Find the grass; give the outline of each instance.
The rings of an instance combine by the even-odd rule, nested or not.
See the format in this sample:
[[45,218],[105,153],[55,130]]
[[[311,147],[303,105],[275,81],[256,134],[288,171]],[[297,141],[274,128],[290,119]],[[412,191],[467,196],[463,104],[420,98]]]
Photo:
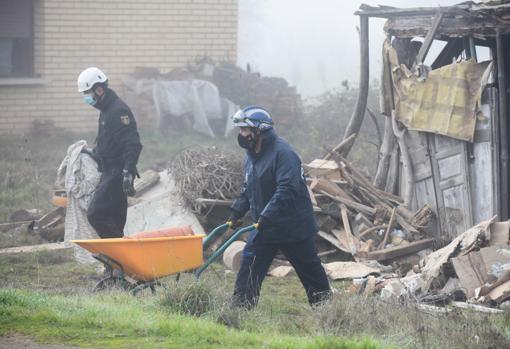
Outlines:
[[173,276],[162,280],[169,288],[153,296],[146,294],[134,297],[120,291],[93,294],[89,291],[99,279],[94,267],[77,265],[73,260],[71,250],[0,256],[0,335],[10,332],[19,332],[43,342],[61,343],[87,347],[122,348],[185,347],[183,346],[237,348],[241,347],[296,348],[510,348],[510,315],[490,315],[462,310],[457,310],[448,314],[429,315],[418,311],[413,303],[386,303],[375,297],[362,297],[343,292],[344,284],[336,282],[332,285],[341,291],[335,294],[332,300],[314,310],[307,305],[304,292],[296,276],[281,278],[267,278],[263,286],[259,306],[252,311],[230,310],[229,301],[235,275],[224,270],[220,265],[215,264],[205,272],[198,283],[191,274],[182,274],[178,283]]
[[196,348],[329,348],[375,349],[382,347],[367,340],[357,341],[329,336],[296,336],[282,335],[262,336],[258,333],[234,330],[206,318],[195,318],[170,312],[161,307],[157,298],[147,299],[134,298],[126,294],[119,293],[91,296],[50,296],[36,292],[8,289],[1,289],[0,294],[0,335],[15,331],[34,337],[43,342],[63,343],[87,347],[116,348],[152,348],[156,347],[173,348],[191,347]]

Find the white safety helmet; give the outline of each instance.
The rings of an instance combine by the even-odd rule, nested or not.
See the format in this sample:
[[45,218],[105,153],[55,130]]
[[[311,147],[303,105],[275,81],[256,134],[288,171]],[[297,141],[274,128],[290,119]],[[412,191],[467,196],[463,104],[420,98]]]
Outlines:
[[106,75],[99,69],[95,67],[89,67],[80,73],[77,82],[78,88],[78,92],[81,93],[91,89],[97,83],[106,83],[108,79]]

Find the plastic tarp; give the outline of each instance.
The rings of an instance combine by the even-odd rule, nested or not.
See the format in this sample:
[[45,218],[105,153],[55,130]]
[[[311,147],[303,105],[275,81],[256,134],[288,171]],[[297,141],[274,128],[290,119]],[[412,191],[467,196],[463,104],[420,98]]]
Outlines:
[[[57,174],[57,184],[64,187],[67,195],[68,201],[65,220],[65,232],[64,241],[76,239],[98,239],[99,237],[88,221],[87,216],[87,210],[92,199],[96,187],[99,182],[100,174],[97,169],[97,164],[93,158],[87,154],[81,153],[81,150],[87,146],[87,141],[81,140],[68,147],[67,154],[59,167]],[[75,259],[80,263],[92,263],[96,262],[89,252],[75,244],[74,249]]]
[[222,102],[227,102],[227,109],[231,109],[232,103],[222,98],[216,85],[208,81],[195,79],[181,80],[154,80],[130,78],[124,82],[127,86],[134,87],[134,92],[136,96],[146,95],[152,97],[159,128],[164,127],[168,119],[181,119],[194,130],[211,137],[216,137],[210,122],[215,121],[226,120],[225,133],[228,133],[230,120],[224,112],[222,106]]
[[391,65],[394,90],[396,118],[411,130],[430,132],[439,134],[466,141],[472,142],[474,137],[476,118],[480,108],[482,93],[492,69],[492,61],[477,63],[473,60],[457,62],[430,71],[426,78],[415,76],[404,64],[399,64],[396,52],[386,42],[386,47]]

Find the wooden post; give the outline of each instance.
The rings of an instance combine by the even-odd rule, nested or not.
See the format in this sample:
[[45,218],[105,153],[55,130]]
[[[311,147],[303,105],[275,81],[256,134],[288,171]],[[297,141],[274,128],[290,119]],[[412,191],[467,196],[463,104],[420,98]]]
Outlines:
[[391,153],[393,148],[395,137],[393,131],[391,119],[389,116],[385,116],[386,120],[385,121],[384,135],[379,155],[379,160],[375,176],[374,177],[373,183],[376,188],[383,190],[385,190],[385,187],[388,174],[388,171],[390,167]]
[[[362,124],[366,109],[369,86],[369,34],[369,18],[364,15],[360,15],[360,75],[359,92],[353,113],[344,134],[344,140],[353,134],[358,134]],[[352,147],[352,143],[347,145],[342,155],[346,157]]]
[[410,157],[409,151],[406,144],[405,139],[407,132],[407,128],[400,130],[395,116],[395,112],[393,111],[392,119],[393,129],[397,139],[401,153],[402,157],[404,174],[406,183],[405,188],[405,192],[403,196],[404,202],[404,206],[411,207],[414,189],[414,174],[412,166],[412,161]]
[[499,220],[507,220],[509,217],[509,205],[508,201],[509,197],[509,183],[508,148],[507,131],[508,133],[507,116],[506,85],[503,41],[501,31],[498,29],[496,33],[497,49],[498,88],[499,106],[498,114],[499,122],[500,160],[499,158],[500,168],[500,205]]
[[[392,71],[388,53],[386,50],[386,43],[383,47],[383,64],[381,76],[380,106],[382,112],[385,116],[385,124],[383,141],[379,153],[379,158],[375,176],[374,175],[373,183],[376,188],[385,190],[388,176],[388,172],[390,168],[391,153],[395,143],[395,136],[393,132],[391,117],[391,112],[394,107],[393,96],[393,86],[391,77]],[[388,101],[386,97],[389,93],[391,101]],[[392,38],[387,38],[388,45],[391,39]]]

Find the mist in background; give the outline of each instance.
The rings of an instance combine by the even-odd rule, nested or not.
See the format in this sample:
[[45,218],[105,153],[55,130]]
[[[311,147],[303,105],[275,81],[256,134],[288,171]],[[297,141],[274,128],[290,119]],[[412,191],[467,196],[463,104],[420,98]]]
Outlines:
[[[353,14],[363,2],[375,6],[379,4],[398,7],[447,6],[462,2],[458,0],[418,0],[414,1],[394,0],[374,0],[352,1],[330,0],[239,0],[239,19],[238,64],[245,69],[248,62],[253,71],[259,71],[262,75],[283,77],[305,97],[317,95],[329,90],[341,87],[341,82],[348,79],[350,86],[356,86],[359,79],[359,36],[356,28],[359,24],[359,17]],[[383,26],[386,19],[371,18],[369,22],[370,62],[370,80],[379,80],[381,60],[381,51],[384,38]]]

